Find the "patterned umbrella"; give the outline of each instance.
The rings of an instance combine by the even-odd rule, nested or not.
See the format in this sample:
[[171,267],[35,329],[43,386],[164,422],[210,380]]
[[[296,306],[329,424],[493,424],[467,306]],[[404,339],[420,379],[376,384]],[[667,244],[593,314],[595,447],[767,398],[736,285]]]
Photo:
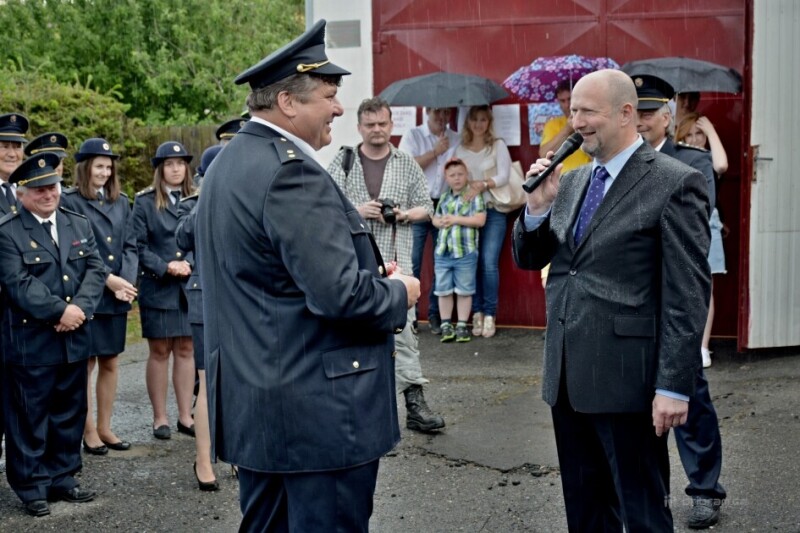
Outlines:
[[619,69],[619,65],[613,60],[609,58],[594,58],[577,55],[541,57],[535,60],[529,65],[520,68],[506,79],[503,83],[504,87],[521,100],[533,103],[552,102],[556,100],[556,89],[561,82],[566,81],[575,82],[588,73],[602,69]]

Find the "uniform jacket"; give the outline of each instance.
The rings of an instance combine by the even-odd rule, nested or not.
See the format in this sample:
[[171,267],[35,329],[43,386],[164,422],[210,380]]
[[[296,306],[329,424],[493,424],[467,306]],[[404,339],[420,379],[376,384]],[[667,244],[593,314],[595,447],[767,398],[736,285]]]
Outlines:
[[[87,199],[80,194],[76,187],[63,190],[61,197],[61,206],[85,216],[90,222],[95,238],[99,254],[106,266],[106,274],[114,274],[135,285],[137,280],[138,257],[135,238],[130,226],[131,218],[131,209],[129,199],[125,194],[121,194],[117,201],[112,202]],[[100,302],[96,310],[96,314],[126,314],[131,308],[130,303],[117,299],[109,289],[105,288]]]
[[[15,211],[11,207],[7,198],[5,194],[5,189],[0,186],[0,217],[4,216]],[[17,201],[15,206],[18,211],[19,208],[19,201]]]
[[197,241],[203,292],[210,428],[216,455],[225,461],[263,472],[291,472],[335,470],[363,464],[381,457],[399,441],[394,378],[394,333],[406,325],[406,288],[398,281],[381,278],[382,262],[366,223],[321,166],[292,143],[264,125],[250,120],[217,157],[205,178],[197,209]]
[[[195,253],[195,237],[196,209],[198,195],[196,194],[182,199],[178,206],[179,220],[176,232],[176,240],[178,247],[186,253]],[[195,267],[185,286],[188,306],[188,319],[191,324],[203,324],[202,299],[202,290],[198,266],[195,254]]]
[[53,245],[50,236],[30,212],[21,207],[16,214],[6,215],[0,222],[0,282],[7,299],[8,309],[4,322],[3,342],[6,362],[26,366],[52,365],[78,361],[90,357],[90,338],[85,324],[73,332],[59,333],[54,329],[69,302],[81,308],[88,319],[93,316],[103,290],[106,275],[104,265],[97,251],[94,236],[86,217],[58,208],[56,222],[59,241],[58,249]]
[[155,206],[155,189],[150,187],[136,194],[132,217],[133,234],[136,240],[139,260],[139,276],[138,299],[141,306],[158,309],[171,310],[181,309],[181,294],[187,279],[173,276],[167,273],[168,262],[186,260],[192,263],[194,258],[179,248],[176,242],[175,233],[178,222],[178,206],[172,204],[169,200],[166,209],[159,211]]
[[575,245],[573,229],[590,180],[591,164],[562,176],[558,194],[547,220],[535,231],[523,232],[523,213],[513,228],[513,255],[519,267],[539,270],[552,260],[546,292],[548,325],[546,339],[542,396],[549,405],[556,404],[563,364],[566,368],[566,382],[570,402],[577,411],[586,413],[649,412],[656,387],[692,397],[710,293],[708,210],[705,180],[700,173],[672,158],[659,154],[646,144],[637,149],[606,193],[579,245]]
[[710,208],[709,214],[714,209],[715,205],[716,192],[715,187],[715,179],[712,160],[710,153],[706,150],[681,143],[676,144],[668,137],[659,151],[662,153],[673,157],[699,171],[705,176]]

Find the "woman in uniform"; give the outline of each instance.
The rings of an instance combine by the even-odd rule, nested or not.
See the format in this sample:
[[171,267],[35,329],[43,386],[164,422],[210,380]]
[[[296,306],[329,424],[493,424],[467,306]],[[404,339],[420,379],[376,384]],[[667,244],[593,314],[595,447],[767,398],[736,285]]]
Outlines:
[[178,409],[177,431],[194,437],[194,429],[191,412],[195,370],[186,296],[184,286],[192,270],[185,254],[176,244],[175,233],[178,221],[178,202],[192,193],[190,165],[192,157],[179,142],[170,141],[160,145],[151,161],[155,170],[153,185],[136,194],[133,211],[133,224],[139,256],[139,302],[143,336],[148,340],[149,352],[146,373],[147,388],[153,410],[153,435],[159,439],[169,439],[171,435],[166,406],[169,371],[169,357],[173,356],[172,378]]
[[[65,208],[83,215],[89,219],[99,251],[108,272],[103,293],[92,320],[88,322],[92,341],[92,356],[88,361],[88,411],[84,429],[83,446],[86,452],[97,455],[105,455],[109,448],[122,451],[130,449],[130,443],[119,438],[111,429],[111,421],[118,380],[118,355],[125,350],[127,314],[137,293],[135,286],[138,259],[135,241],[129,227],[131,211],[129,199],[120,189],[119,179],[116,173],[116,160],[120,157],[113,153],[108,142],[101,138],[91,138],[84,142],[75,156],[75,186],[63,191],[60,204]],[[96,384],[97,410],[96,425],[93,414],[91,378],[96,365],[98,369]]]
[[[195,409],[196,457],[194,465],[194,472],[200,491],[217,491],[219,487],[212,465],[210,432],[209,431],[207,394],[204,363],[202,291],[199,272],[196,268],[192,273],[186,286],[189,309],[189,316],[192,332],[195,366],[198,372],[199,384]],[[179,221],[176,233],[177,245],[186,252],[195,252],[195,228],[197,193],[195,195],[182,199],[179,205]],[[215,145],[206,149],[201,158],[201,164],[198,168],[200,183],[212,161],[223,147]]]

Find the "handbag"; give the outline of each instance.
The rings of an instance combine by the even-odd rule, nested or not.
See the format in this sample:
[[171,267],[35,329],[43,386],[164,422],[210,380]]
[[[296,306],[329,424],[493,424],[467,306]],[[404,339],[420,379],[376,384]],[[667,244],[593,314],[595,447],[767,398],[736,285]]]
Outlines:
[[[513,161],[510,170],[508,184],[499,187],[487,189],[491,196],[494,209],[503,213],[509,213],[519,208],[526,203],[526,195],[522,187],[524,180],[524,175],[520,161]],[[487,178],[496,175],[493,169],[487,173],[491,172],[491,176],[487,176]]]

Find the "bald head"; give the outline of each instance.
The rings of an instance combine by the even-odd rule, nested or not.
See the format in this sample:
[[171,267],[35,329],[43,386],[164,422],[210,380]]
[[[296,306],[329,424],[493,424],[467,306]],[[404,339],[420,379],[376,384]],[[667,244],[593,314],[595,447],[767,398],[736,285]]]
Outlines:
[[601,70],[586,75],[577,82],[573,90],[571,106],[573,128],[584,136],[583,150],[603,163],[607,161],[634,142],[636,138],[636,113],[637,97],[635,87],[630,77],[619,70]]

